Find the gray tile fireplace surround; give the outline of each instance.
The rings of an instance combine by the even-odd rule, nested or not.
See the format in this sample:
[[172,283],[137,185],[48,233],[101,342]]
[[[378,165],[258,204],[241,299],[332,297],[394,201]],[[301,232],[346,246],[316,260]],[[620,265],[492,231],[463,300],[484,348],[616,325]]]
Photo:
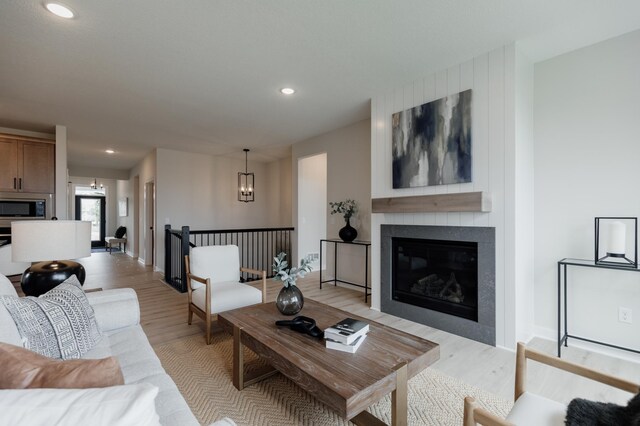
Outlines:
[[[381,225],[381,311],[451,333],[495,346],[496,339],[495,320],[495,228],[485,227],[435,226],[406,225]],[[392,300],[391,295],[392,237],[406,238],[478,242],[478,322],[428,309]]]

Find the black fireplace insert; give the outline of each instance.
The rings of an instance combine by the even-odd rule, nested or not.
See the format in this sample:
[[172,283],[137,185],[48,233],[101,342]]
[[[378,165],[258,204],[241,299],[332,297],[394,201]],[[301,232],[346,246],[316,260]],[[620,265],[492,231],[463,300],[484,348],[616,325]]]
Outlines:
[[392,240],[392,299],[401,302],[453,315],[478,322],[478,242],[404,238],[394,238]]

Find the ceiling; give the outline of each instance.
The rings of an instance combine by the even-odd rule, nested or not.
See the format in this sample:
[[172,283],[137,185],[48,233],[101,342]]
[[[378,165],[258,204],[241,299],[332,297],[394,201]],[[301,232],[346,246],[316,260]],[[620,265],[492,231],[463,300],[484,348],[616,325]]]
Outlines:
[[[369,100],[372,96],[508,43],[519,41],[533,59],[538,60],[640,28],[640,0],[323,0],[169,1],[147,0],[60,0],[78,13],[76,19],[64,20],[48,13],[40,0],[3,0],[0,4],[0,126],[47,132],[56,124],[67,125],[69,165],[129,170],[155,147],[241,157],[244,146],[252,149],[251,160],[268,161],[289,155],[291,144],[370,117]],[[299,92],[287,98],[279,93],[280,87],[294,87]],[[117,150],[115,155],[104,154],[106,148]]]

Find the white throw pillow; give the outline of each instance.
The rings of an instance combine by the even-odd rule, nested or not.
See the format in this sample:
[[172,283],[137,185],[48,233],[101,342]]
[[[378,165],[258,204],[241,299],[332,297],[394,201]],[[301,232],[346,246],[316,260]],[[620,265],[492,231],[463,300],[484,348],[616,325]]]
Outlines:
[[0,273],[0,295],[6,295],[11,296],[18,297],[18,295],[13,284],[7,277]]
[[80,425],[105,426],[150,426],[160,425],[159,418],[155,408],[155,398],[158,393],[158,388],[149,384],[137,384],[100,388],[78,389],[37,389],[15,390],[0,390],[0,423],[8,425],[21,426]]
[[4,304],[14,321],[27,349],[48,357],[60,359],[77,359],[90,350],[99,342],[102,336],[97,324],[93,310],[75,275],[54,288],[37,298],[33,297],[18,298],[10,296],[0,296],[0,302]]

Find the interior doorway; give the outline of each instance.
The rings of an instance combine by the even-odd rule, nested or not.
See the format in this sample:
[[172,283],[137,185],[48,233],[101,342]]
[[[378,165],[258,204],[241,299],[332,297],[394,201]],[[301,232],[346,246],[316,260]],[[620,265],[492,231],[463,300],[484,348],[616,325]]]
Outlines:
[[154,209],[155,203],[155,192],[154,181],[145,183],[144,191],[144,204],[145,208],[144,215],[144,235],[145,249],[144,260],[145,265],[155,265],[155,240],[154,236],[155,222],[155,213]]
[[78,220],[91,222],[91,247],[103,247],[105,243],[106,213],[106,198],[103,196],[76,195],[75,210],[75,218]]
[[319,249],[320,239],[326,238],[327,234],[327,153],[315,155],[298,159],[298,227],[298,257],[301,259],[308,256],[312,259],[312,270],[325,269],[325,265],[319,265]]
[[140,232],[143,228],[140,219],[140,212],[141,208],[140,201],[140,179],[138,174],[133,179],[133,220],[132,225],[133,243],[132,247],[133,253],[133,258],[138,259],[141,251],[140,246]]

